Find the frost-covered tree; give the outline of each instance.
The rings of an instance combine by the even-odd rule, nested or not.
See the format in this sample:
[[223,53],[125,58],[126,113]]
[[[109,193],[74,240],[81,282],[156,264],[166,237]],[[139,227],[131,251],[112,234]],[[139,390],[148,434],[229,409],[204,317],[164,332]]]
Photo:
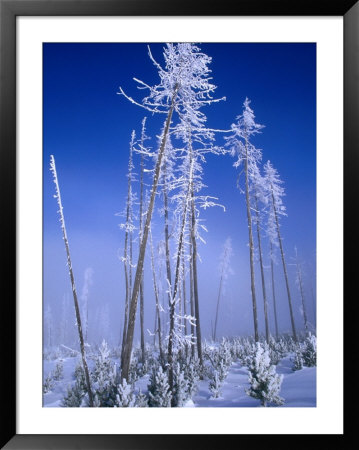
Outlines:
[[60,220],[67,257],[67,261],[74,302],[76,319],[81,351],[83,368],[84,368],[88,394],[89,398],[89,406],[93,406],[93,397],[91,388],[90,379],[86,357],[84,340],[79,305],[71,259],[67,234],[60,191],[57,174],[54,156],[50,155],[50,169],[53,175],[53,179],[55,186],[56,193],[54,196],[58,201]]
[[213,338],[214,342],[216,339],[217,325],[219,312],[219,307],[221,296],[225,288],[225,283],[228,277],[232,272],[230,265],[230,261],[233,253],[232,246],[232,242],[230,237],[228,237],[225,242],[223,246],[222,252],[220,258],[220,280],[217,301],[215,319],[213,334]]
[[154,171],[150,198],[139,254],[130,306],[128,326],[122,368],[122,377],[127,378],[129,369],[133,338],[138,295],[141,281],[148,234],[157,191],[163,158],[173,113],[176,112],[179,118],[186,114],[190,121],[189,125],[196,126],[203,122],[203,117],[200,112],[200,108],[216,101],[212,97],[215,86],[210,83],[209,70],[208,65],[212,59],[203,54],[197,46],[187,43],[181,44],[167,44],[163,52],[165,63],[164,68],[155,60],[149,51],[150,57],[158,71],[160,81],[157,85],[151,86],[141,81],[137,80],[142,88],[148,89],[149,93],[140,103],[130,97],[120,88],[119,94],[123,95],[132,102],[154,113],[163,113],[167,116],[157,157],[156,165]]
[[172,406],[183,407],[188,399],[188,383],[185,377],[185,373],[182,370],[179,363],[177,363],[175,368],[174,375],[174,386],[172,394]]
[[294,371],[301,370],[303,367],[304,362],[303,361],[302,350],[301,348],[297,348],[294,354],[294,356],[292,360],[293,362],[292,370]]
[[148,398],[145,394],[141,392],[141,388],[136,396],[135,401],[135,407],[148,407]]
[[209,389],[211,393],[213,398],[218,398],[222,395],[221,389],[223,381],[220,380],[220,377],[217,371],[218,370],[213,370],[210,378],[209,385]]
[[161,364],[164,364],[164,357],[162,345],[161,317],[161,313],[163,309],[160,304],[159,291],[155,267],[155,262],[153,244],[152,231],[150,226],[150,239],[151,261],[151,265],[153,282],[155,298],[156,307],[155,322],[155,329],[154,334],[158,334],[159,351],[160,355],[160,360]]
[[280,230],[279,217],[286,215],[286,209],[283,203],[282,197],[285,195],[284,190],[282,186],[283,182],[280,178],[277,171],[268,160],[264,166],[265,178],[268,202],[270,206],[268,210],[269,219],[269,223],[274,224],[275,228],[280,249],[284,275],[286,285],[292,331],[294,340],[297,341],[297,337],[293,311],[290,289],[285,258]]
[[88,307],[89,289],[90,287],[93,283],[93,269],[89,267],[85,269],[84,276],[84,282],[81,294],[82,308],[82,315],[84,326],[84,337],[86,343],[88,339]]
[[271,365],[269,353],[260,342],[256,342],[256,351],[251,363],[248,368],[249,372],[249,378],[250,388],[246,390],[247,395],[260,400],[262,406],[266,407],[270,402],[281,406],[285,400],[279,396],[283,376],[276,373],[275,365]]
[[297,246],[296,248],[296,245],[294,249],[295,253],[296,277],[296,284],[300,293],[302,306],[301,311],[303,318],[306,333],[308,333],[309,329],[307,315],[305,300],[303,285],[303,272],[301,263],[298,258]]
[[126,215],[126,222],[119,225],[125,231],[124,253],[122,259],[124,265],[125,283],[125,301],[122,342],[122,348],[121,359],[122,361],[126,341],[126,337],[128,321],[129,302],[131,297],[132,279],[132,238],[134,229],[133,218],[133,208],[134,196],[132,188],[133,174],[134,165],[133,164],[133,154],[135,142],[135,131],[132,131],[130,143],[127,179],[128,183],[127,188]]
[[251,211],[253,207],[250,198],[250,189],[251,177],[254,171],[261,159],[261,151],[256,148],[251,142],[251,137],[259,132],[264,127],[256,123],[254,113],[250,106],[250,100],[246,97],[243,107],[243,113],[237,117],[237,121],[231,125],[232,134],[226,138],[227,142],[226,144],[230,149],[232,156],[238,157],[234,164],[235,167],[244,166],[245,181],[245,187],[244,191],[246,199],[246,205],[249,239],[250,261],[251,286],[254,327],[255,341],[259,340],[257,308],[255,285],[254,264],[254,248],[253,235],[252,216]]
[[255,163],[250,174],[250,180],[251,196],[253,199],[255,214],[255,218],[257,233],[258,249],[261,277],[264,311],[266,343],[269,343],[270,337],[268,313],[268,307],[264,272],[263,259],[262,244],[261,233],[263,218],[263,210],[259,205],[265,205],[266,201],[266,187],[264,178],[261,176],[259,168]]
[[[141,138],[140,139],[138,152],[140,153],[140,186],[139,209],[139,242],[141,242],[143,234],[144,214],[145,216],[144,205],[144,179],[145,163],[145,159],[150,153],[148,149],[145,145],[145,143],[149,138],[146,134],[146,116],[142,122]],[[143,273],[141,278],[139,295],[140,297],[140,335],[142,358],[142,363],[146,362],[145,361],[145,352],[144,329],[144,284]]]
[[171,402],[172,394],[169,387],[167,374],[163,371],[160,365],[157,370],[154,368],[151,374],[150,381],[148,388],[149,394],[149,406],[154,407],[171,407]]
[[123,379],[121,383],[118,386],[118,392],[116,398],[116,406],[119,407],[134,407],[135,405],[136,398],[133,392],[133,387],[129,384],[127,384],[126,379]]
[[51,348],[53,344],[53,319],[52,310],[50,305],[47,305],[47,306],[44,313],[44,327],[45,345]]
[[303,344],[303,348],[302,353],[304,365],[308,367],[312,367],[317,365],[317,345],[316,336],[313,334],[309,332]]

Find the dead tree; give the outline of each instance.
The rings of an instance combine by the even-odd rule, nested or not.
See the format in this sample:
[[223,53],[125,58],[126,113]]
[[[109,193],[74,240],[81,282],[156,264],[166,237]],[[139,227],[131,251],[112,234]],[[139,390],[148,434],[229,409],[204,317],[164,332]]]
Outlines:
[[50,168],[52,172],[55,185],[57,202],[59,207],[60,220],[63,236],[67,257],[67,263],[69,270],[70,279],[74,302],[75,312],[81,352],[83,369],[84,369],[86,385],[89,401],[89,406],[93,408],[93,396],[86,357],[84,341],[78,300],[74,276],[70,254],[69,245],[66,229],[62,203],[56,168],[54,156],[50,155]]

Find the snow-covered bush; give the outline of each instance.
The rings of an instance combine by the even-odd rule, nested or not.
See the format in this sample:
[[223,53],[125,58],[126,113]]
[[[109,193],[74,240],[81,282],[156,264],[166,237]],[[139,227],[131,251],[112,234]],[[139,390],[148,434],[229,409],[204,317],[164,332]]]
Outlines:
[[259,341],[256,346],[256,352],[248,368],[249,372],[249,382],[251,387],[245,391],[250,396],[260,400],[262,406],[267,406],[269,402],[279,405],[283,404],[284,399],[279,396],[283,376],[276,373],[275,365],[271,365],[269,353]]
[[113,370],[113,364],[110,358],[110,350],[105,340],[103,340],[100,347],[99,347],[97,355],[95,357],[95,365],[92,374],[92,378],[94,382],[98,381],[100,377],[103,379],[107,379],[110,377]]
[[317,350],[316,338],[314,334],[309,333],[303,344],[303,348],[302,353],[303,361],[305,366],[310,367],[316,366]]
[[169,387],[167,374],[163,371],[160,365],[156,371],[155,367],[152,371],[150,378],[150,382],[148,386],[149,396],[149,406],[154,407],[170,407],[172,395]]
[[43,385],[43,392],[44,394],[47,393],[52,390],[55,384],[55,382],[52,376],[52,373],[50,372],[45,379]]
[[298,348],[295,352],[294,356],[292,359],[293,364],[292,369],[294,371],[301,370],[303,367],[303,361],[302,352],[300,348]]
[[223,365],[227,367],[228,367],[232,364],[232,360],[231,347],[230,343],[227,339],[223,338],[219,348],[219,353],[220,357],[223,361]]
[[192,398],[192,397],[195,393],[197,390],[197,384],[199,379],[198,372],[196,364],[187,364],[184,368],[184,375],[187,385],[187,390],[188,398]]
[[148,397],[143,393],[142,393],[140,389],[139,392],[136,396],[135,403],[135,407],[148,407]]
[[265,345],[267,350],[268,350],[271,362],[271,364],[276,365],[277,365],[282,357],[282,355],[275,341],[272,337],[270,337],[269,342],[269,344],[266,343]]
[[105,371],[99,373],[97,379],[93,384],[94,397],[98,398],[97,399],[97,406],[106,407],[113,407],[117,404],[118,386],[119,378],[116,365],[113,365],[111,369],[112,371],[109,373]]
[[55,369],[52,376],[53,376],[53,379],[57,381],[63,378],[63,360],[60,360],[56,365]]
[[135,396],[133,392],[133,388],[129,383],[128,385],[126,381],[124,378],[120,384],[119,383],[118,388],[117,387],[118,392],[116,396],[116,401],[115,406],[120,407],[134,407],[135,405]]
[[182,371],[179,363],[175,366],[174,377],[173,400],[173,406],[181,407],[185,404],[189,397],[188,383],[186,379],[183,371]]
[[63,399],[61,405],[64,407],[80,407],[82,403],[83,399],[85,395],[85,391],[84,390],[77,380],[76,381],[73,386],[69,385],[67,388],[67,393]]
[[76,366],[75,369],[74,375],[76,381],[83,391],[85,392],[87,391],[87,387],[85,377],[85,373],[81,361],[79,361]]
[[253,358],[253,354],[255,353],[255,346],[253,342],[249,339],[246,338],[242,340],[242,344],[239,350],[239,354],[238,356],[242,365],[244,366],[248,366],[251,362]]
[[213,370],[212,375],[209,382],[209,389],[212,394],[212,398],[217,398],[221,396],[221,392],[222,382],[219,377],[218,372],[215,370]]

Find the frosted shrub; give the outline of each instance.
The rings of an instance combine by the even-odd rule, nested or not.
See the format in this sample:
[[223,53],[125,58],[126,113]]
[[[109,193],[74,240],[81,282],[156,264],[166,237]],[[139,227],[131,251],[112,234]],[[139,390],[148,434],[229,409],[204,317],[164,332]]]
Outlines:
[[97,381],[93,383],[93,387],[95,395],[97,399],[98,406],[105,407],[113,407],[117,404],[118,386],[118,378],[117,369],[116,365],[113,365],[111,373],[104,372],[100,372],[98,376]]
[[251,387],[245,391],[250,396],[260,400],[262,406],[267,406],[268,403],[274,403],[278,405],[283,404],[284,399],[279,396],[279,394],[283,376],[276,373],[275,366],[270,364],[270,357],[268,351],[259,343],[256,344],[256,352],[251,363],[248,368],[249,370],[249,382]]
[[57,381],[63,378],[63,362],[61,359],[57,364],[53,373],[53,379]]
[[184,373],[185,379],[187,383],[187,388],[188,398],[192,398],[197,389],[197,383],[199,378],[198,375],[195,365],[191,364],[187,364],[184,369]]
[[105,340],[103,340],[101,345],[99,348],[98,353],[95,357],[95,366],[92,375],[93,381],[97,382],[101,375],[102,379],[108,379],[111,375],[112,370],[113,372],[113,364],[110,358],[110,351],[107,344]]
[[133,391],[133,389],[131,385],[127,383],[125,379],[123,379],[122,383],[118,385],[118,392],[116,396],[116,406],[119,407],[134,407],[135,405],[135,397]]
[[276,365],[278,364],[281,358],[281,353],[278,349],[275,340],[271,337],[270,336],[269,344],[265,343],[266,349],[268,350],[271,362],[271,364]]
[[161,365],[157,370],[153,369],[150,379],[150,383],[148,387],[149,393],[149,406],[154,407],[171,407],[171,399],[172,395],[169,387],[167,374],[163,371]]
[[137,358],[133,357],[131,360],[129,370],[129,380],[131,383],[135,383],[139,378],[141,371],[140,367],[139,369],[139,364]]
[[303,344],[303,349],[302,353],[304,365],[308,367],[311,367],[316,366],[317,348],[316,339],[315,335],[309,333]]
[[148,407],[148,397],[143,393],[142,393],[140,389],[139,392],[136,397],[135,402],[135,407]]
[[188,383],[185,377],[184,373],[181,369],[179,363],[177,363],[174,373],[174,378],[173,401],[173,406],[181,407],[185,404],[189,397],[188,392]]
[[214,370],[210,379],[209,385],[209,389],[212,394],[212,398],[217,398],[221,396],[221,392],[222,382],[221,382],[219,377],[217,371]]
[[87,387],[85,378],[85,374],[81,361],[79,361],[75,368],[75,372],[74,373],[75,379],[78,384],[82,389],[82,390],[86,392],[87,391]]
[[78,381],[76,381],[72,387],[70,384],[67,388],[67,393],[63,399],[62,402],[62,406],[65,407],[80,407],[82,403],[82,401],[85,395],[85,393],[84,389],[80,385]]
[[51,372],[50,372],[45,379],[43,385],[43,392],[44,394],[47,393],[52,390],[55,384],[55,381],[53,380]]
[[292,370],[294,371],[301,370],[303,367],[303,362],[302,353],[299,347],[296,351],[292,360],[293,362]]
[[223,364],[228,367],[232,364],[231,346],[230,345],[229,341],[223,338],[223,339],[220,345],[219,350],[220,357],[223,359]]

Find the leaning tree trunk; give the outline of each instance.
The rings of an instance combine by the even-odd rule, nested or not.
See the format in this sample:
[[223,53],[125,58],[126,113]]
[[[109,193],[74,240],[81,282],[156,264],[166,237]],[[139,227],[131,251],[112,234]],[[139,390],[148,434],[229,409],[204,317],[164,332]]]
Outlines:
[[91,388],[90,380],[87,362],[86,358],[84,341],[82,329],[80,313],[74,277],[71,260],[69,246],[66,229],[61,198],[59,185],[57,175],[55,161],[53,154],[50,158],[51,162],[50,165],[53,173],[54,181],[56,188],[56,197],[58,202],[61,225],[66,250],[67,258],[67,263],[69,270],[70,279],[72,288],[74,303],[76,318],[77,326],[79,337],[82,360],[89,400],[89,406],[93,408],[93,396]]
[[[214,328],[213,333],[213,341],[216,341],[216,334],[218,317],[219,307],[220,300],[222,287],[223,277],[224,266],[223,264],[222,269],[220,281],[218,295],[217,300],[216,311]],[[226,254],[225,253],[224,260],[226,256]]]
[[[190,259],[189,263],[190,267],[189,269],[190,277],[190,306],[191,318],[195,317],[194,297],[193,280],[193,262],[192,257],[193,253],[192,248],[192,241],[190,244]],[[195,326],[193,322],[193,320],[191,320],[191,335],[192,339],[191,350],[191,355],[193,359],[195,356],[195,345],[194,341],[195,333]]]
[[245,162],[245,177],[246,199],[246,205],[248,226],[249,236],[250,260],[251,285],[252,301],[253,313],[254,325],[255,341],[258,342],[259,340],[258,325],[257,311],[256,296],[255,287],[254,264],[254,249],[252,227],[252,221],[250,209],[251,209],[250,203],[249,192],[249,185],[248,162],[248,144],[246,139],[245,148],[246,153]]
[[[132,149],[133,139],[131,142],[129,160],[128,187],[127,197],[126,216],[126,229],[125,233],[124,254],[123,261],[124,259],[125,287],[125,300],[124,321],[122,341],[121,358],[121,363],[123,357],[124,347],[126,340],[127,324],[128,318],[129,300],[131,295],[132,275],[132,229],[127,228],[131,222],[132,224],[132,210],[131,206],[132,202],[132,185],[131,187],[132,179]],[[128,256],[128,242],[130,239],[130,250]]]
[[[183,301],[183,314],[184,316],[183,323],[184,333],[186,337],[187,335],[187,322],[186,315],[187,317],[186,292],[185,271],[185,262],[184,249],[184,245],[182,248],[182,281]],[[186,346],[185,350],[186,358],[188,355],[188,347],[186,342]]]
[[156,165],[149,205],[146,216],[146,220],[143,232],[143,236],[141,241],[138,262],[136,269],[135,277],[130,306],[128,327],[121,374],[121,378],[128,380],[134,332],[138,296],[142,275],[147,241],[155,200],[159,179],[162,160],[166,143],[166,141],[175,104],[175,99],[179,88],[179,84],[176,84],[172,98],[170,108],[168,114],[160,148]]
[[278,340],[279,335],[278,328],[277,314],[276,301],[275,289],[274,274],[273,254],[273,246],[271,241],[270,243],[270,252],[271,266],[271,270],[272,290],[273,301],[274,311],[275,326],[276,332],[276,337]]
[[177,294],[180,282],[180,266],[183,241],[185,222],[186,224],[187,208],[188,199],[186,195],[185,203],[186,201],[185,209],[183,213],[183,216],[181,228],[177,253],[175,275],[173,291],[170,301],[169,307],[170,317],[170,325],[168,347],[168,355],[169,375],[168,379],[171,393],[173,389],[173,353],[175,318],[175,307]]
[[157,329],[158,336],[159,348],[161,365],[164,364],[164,358],[162,346],[161,323],[160,311],[159,304],[159,293],[157,284],[157,280],[155,268],[154,254],[153,247],[152,232],[150,227],[150,237],[151,259],[151,265],[153,277],[153,281],[156,305],[155,324],[154,340],[155,342],[156,331]]
[[302,282],[302,277],[301,268],[297,260],[297,268],[298,278],[300,290],[301,298],[302,302],[303,316],[305,328],[306,333],[308,333],[308,325],[306,309],[305,304],[304,292]]
[[[170,315],[170,326],[168,346],[169,384],[171,393],[173,390],[173,353],[175,317],[176,296],[180,285],[180,275],[182,250],[187,216],[187,209],[189,201],[190,193],[190,189],[191,183],[189,183],[186,195],[184,201],[184,207],[180,231],[179,240],[176,258],[176,263],[174,284],[173,291],[170,301],[169,307]],[[189,177],[192,181],[193,167],[193,162],[191,161],[190,173]]]
[[193,284],[193,292],[195,312],[196,324],[197,351],[201,366],[203,366],[203,361],[201,339],[201,331],[200,324],[199,305],[198,288],[197,265],[197,253],[196,230],[195,203],[194,198],[194,191],[193,180],[191,186],[191,222],[192,220],[191,229],[192,255]]
[[260,226],[260,222],[258,206],[258,201],[257,196],[255,193],[256,215],[257,235],[258,243],[259,257],[261,273],[262,290],[263,294],[264,310],[265,324],[266,340],[268,344],[270,335],[269,332],[268,311],[267,298],[266,293],[264,273],[263,264],[262,250],[261,245]]
[[[146,363],[145,362],[145,355],[144,332],[144,289],[143,270],[141,275],[140,290],[140,332],[141,352],[142,364]],[[141,153],[140,168],[140,193],[139,222],[139,231],[140,243],[142,238],[143,210],[143,177],[144,167],[143,156]],[[143,139],[141,145],[143,148]]]
[[[167,181],[166,177],[167,171],[167,167],[166,160],[164,160],[163,171],[164,169],[164,177],[163,175],[164,183],[163,187],[164,207],[165,237],[165,251],[166,271],[167,281],[169,289],[168,294],[168,301],[170,305],[171,299],[170,293],[172,290],[172,285],[171,266],[170,259],[169,236],[169,231],[168,208],[168,199],[167,184],[166,186]],[[166,155],[163,156],[166,157]]]
[[297,342],[297,337],[293,313],[291,297],[288,278],[287,271],[284,254],[282,243],[277,212],[275,202],[273,191],[273,187],[272,190],[272,205],[275,217],[277,231],[278,239],[280,247],[281,257],[282,261],[283,269],[286,285],[288,300],[292,330],[294,340]]

